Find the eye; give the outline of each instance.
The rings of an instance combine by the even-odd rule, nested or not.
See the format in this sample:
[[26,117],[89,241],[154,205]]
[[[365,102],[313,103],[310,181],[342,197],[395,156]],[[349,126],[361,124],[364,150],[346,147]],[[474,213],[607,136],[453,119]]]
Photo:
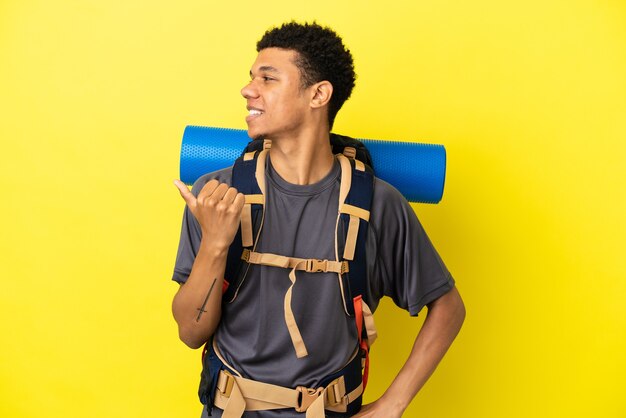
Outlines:
[[267,76],[263,76],[262,79],[267,82],[267,81],[271,81],[275,80],[274,78]]

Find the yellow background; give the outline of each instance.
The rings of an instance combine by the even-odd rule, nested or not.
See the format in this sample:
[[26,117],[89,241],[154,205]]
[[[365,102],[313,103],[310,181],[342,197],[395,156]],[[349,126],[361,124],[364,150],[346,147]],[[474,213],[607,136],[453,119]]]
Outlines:
[[[239,93],[255,56],[254,45],[267,27],[292,19],[316,19],[337,29],[353,52],[359,78],[353,95],[339,115],[334,131],[358,137],[398,139],[445,144],[449,156],[445,196],[440,205],[415,205],[415,210],[455,278],[468,309],[467,321],[454,345],[405,417],[625,417],[626,333],[625,193],[626,83],[626,4],[621,1],[528,0],[524,1],[318,2],[100,1],[5,1],[0,2],[0,188],[1,192],[0,407],[1,417],[198,417],[201,409],[196,397],[201,354],[179,343],[169,306],[177,285],[170,281],[179,234],[183,202],[171,181],[177,177],[181,137],[186,124],[244,128],[245,104]],[[373,351],[373,370],[366,401],[380,396],[399,368],[425,315],[415,320],[386,301],[376,315],[381,336]]]

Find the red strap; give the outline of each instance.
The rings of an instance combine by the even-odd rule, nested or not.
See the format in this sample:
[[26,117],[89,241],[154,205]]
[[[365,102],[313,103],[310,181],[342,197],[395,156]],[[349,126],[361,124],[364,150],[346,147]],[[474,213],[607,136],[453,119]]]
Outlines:
[[353,301],[355,316],[356,325],[358,334],[358,339],[360,348],[364,350],[365,354],[365,364],[363,372],[363,386],[364,391],[367,385],[369,369],[369,349],[367,341],[362,338],[363,327],[364,321],[363,322],[362,299],[362,295],[359,295],[355,297],[354,296]]
[[359,295],[355,297],[354,296],[353,301],[354,310],[359,344],[363,343],[362,342],[363,321],[362,302],[362,297],[363,296]]

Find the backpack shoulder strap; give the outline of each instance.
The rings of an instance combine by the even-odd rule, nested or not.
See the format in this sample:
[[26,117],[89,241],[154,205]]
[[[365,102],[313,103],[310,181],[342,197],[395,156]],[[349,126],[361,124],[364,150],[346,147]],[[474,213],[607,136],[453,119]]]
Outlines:
[[223,297],[227,302],[231,302],[235,299],[237,292],[243,281],[249,266],[241,257],[244,249],[253,250],[261,230],[265,204],[265,164],[267,153],[267,148],[250,151],[246,150],[235,162],[233,166],[231,185],[245,195],[245,203],[241,215],[241,225],[228,251],[227,262],[225,272],[225,280],[228,284]]
[[346,310],[349,315],[354,315],[354,305],[350,303],[356,296],[367,297],[367,290],[366,245],[366,240],[373,190],[373,174],[370,168],[359,160],[348,158],[342,155],[337,155],[342,168],[341,184],[340,189],[338,234],[337,241],[337,258],[345,260],[349,263],[349,272],[343,275],[343,290],[346,303]]

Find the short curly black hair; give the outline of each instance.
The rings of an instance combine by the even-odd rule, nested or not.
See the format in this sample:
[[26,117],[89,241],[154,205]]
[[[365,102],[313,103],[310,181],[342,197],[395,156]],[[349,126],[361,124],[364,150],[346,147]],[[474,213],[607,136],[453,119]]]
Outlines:
[[272,47],[297,51],[299,57],[295,63],[300,71],[304,88],[323,80],[328,81],[333,85],[333,91],[328,107],[329,127],[332,128],[336,115],[344,103],[350,96],[355,85],[356,77],[352,55],[336,32],[330,28],[321,26],[315,22],[302,24],[292,21],[266,31],[262,38],[258,41],[256,46],[257,52]]

